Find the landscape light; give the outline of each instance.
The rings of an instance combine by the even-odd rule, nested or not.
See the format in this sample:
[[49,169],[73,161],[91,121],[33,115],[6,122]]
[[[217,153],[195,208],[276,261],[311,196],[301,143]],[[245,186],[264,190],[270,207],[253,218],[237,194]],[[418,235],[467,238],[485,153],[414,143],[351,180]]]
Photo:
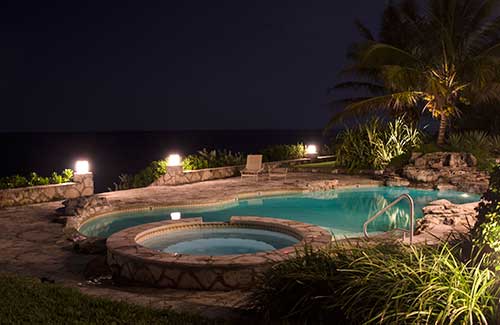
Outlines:
[[80,160],[75,162],[75,173],[78,174],[85,174],[89,173],[89,163],[88,161]]
[[170,154],[167,159],[167,165],[170,166],[181,166],[181,156],[178,154]]
[[314,155],[317,154],[317,149],[316,145],[313,145],[311,144],[306,146],[306,154],[310,155]]
[[173,212],[170,214],[171,220],[180,220],[181,218],[181,212]]

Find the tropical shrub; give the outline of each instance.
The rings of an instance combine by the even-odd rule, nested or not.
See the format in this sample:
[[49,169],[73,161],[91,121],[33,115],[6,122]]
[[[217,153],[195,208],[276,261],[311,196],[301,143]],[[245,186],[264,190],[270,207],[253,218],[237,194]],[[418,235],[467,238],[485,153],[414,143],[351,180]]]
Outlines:
[[418,129],[405,123],[403,117],[385,123],[379,118],[373,118],[364,124],[359,124],[358,126],[344,130],[338,135],[336,155],[339,165],[352,169],[380,169],[386,167],[393,158],[407,154],[421,143],[422,134]]
[[[489,252],[493,252],[496,258],[500,257],[500,165],[497,165],[491,175],[489,190],[484,194],[478,209],[478,219],[472,232],[474,243],[479,247],[484,248]],[[500,261],[497,260],[497,268],[500,266]]]
[[328,250],[316,251],[307,248],[296,256],[275,266],[262,277],[262,283],[252,290],[248,305],[267,319],[277,319],[295,320],[306,319],[312,323],[335,319],[339,323],[371,323],[398,324],[402,323],[423,324],[486,324],[494,317],[498,300],[498,293],[493,272],[481,267],[481,260],[476,264],[463,264],[448,246],[437,247],[407,247],[396,244],[380,244],[376,246],[337,246]]
[[305,145],[302,143],[295,144],[284,144],[271,146],[266,148],[261,152],[263,156],[263,161],[275,161],[292,160],[297,159],[304,158],[306,154]]
[[166,173],[167,169],[167,161],[165,160],[152,161],[146,168],[133,175],[124,174],[120,175],[118,183],[114,183],[114,189],[109,188],[109,190],[123,190],[133,188],[145,187],[149,185]]
[[16,175],[8,176],[0,178],[0,189],[17,188],[23,187],[43,185],[54,184],[59,184],[72,181],[73,175],[73,170],[69,169],[65,169],[60,174],[53,172],[50,177],[45,177],[41,176],[34,172],[29,173],[28,176]]
[[228,150],[211,150],[203,149],[196,154],[185,157],[183,161],[183,166],[184,170],[194,170],[208,168],[212,168],[228,166],[234,166],[244,164],[245,160],[244,156],[240,152],[233,153]]
[[454,133],[449,136],[450,151],[460,151],[472,153],[478,160],[478,168],[486,170],[491,170],[492,166],[491,162],[494,156],[500,152],[500,136],[490,136],[487,132],[475,130],[477,131],[468,131],[461,133]]

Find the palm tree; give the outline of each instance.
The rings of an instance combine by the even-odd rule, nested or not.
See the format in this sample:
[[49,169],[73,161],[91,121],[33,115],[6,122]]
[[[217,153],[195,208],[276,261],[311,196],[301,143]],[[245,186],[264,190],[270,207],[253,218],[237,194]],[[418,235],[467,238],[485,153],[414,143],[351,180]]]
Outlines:
[[416,109],[429,111],[440,123],[437,142],[439,146],[444,144],[446,131],[450,117],[459,115],[462,109],[469,109],[472,104],[500,102],[500,17],[494,17],[495,10],[500,8],[500,0],[428,0],[424,10],[419,11],[415,0],[405,0],[395,5],[390,3],[384,13],[380,38],[378,42],[367,29],[358,24],[365,37],[363,41],[355,45],[349,56],[353,63],[344,71],[362,77],[352,81],[339,84],[335,88],[357,88],[364,87],[370,91],[372,96],[348,99],[343,111],[333,116],[328,126],[339,122],[344,118],[380,110],[385,110],[397,115]]

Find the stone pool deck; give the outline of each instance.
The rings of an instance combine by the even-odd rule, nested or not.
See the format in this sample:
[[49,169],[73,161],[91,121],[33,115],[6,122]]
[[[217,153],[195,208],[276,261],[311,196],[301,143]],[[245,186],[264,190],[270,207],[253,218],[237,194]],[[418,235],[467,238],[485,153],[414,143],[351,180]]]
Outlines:
[[[197,291],[149,288],[129,286],[115,286],[107,284],[91,284],[86,281],[84,273],[89,262],[100,260],[100,256],[79,254],[73,250],[72,243],[67,240],[63,232],[64,225],[53,221],[57,218],[56,209],[62,207],[61,201],[5,208],[0,209],[0,273],[11,273],[48,279],[71,287],[75,287],[87,294],[151,306],[199,313],[208,317],[222,317],[226,318],[239,317],[240,312],[237,308],[245,294],[240,291],[221,292],[213,291]],[[185,185],[152,187],[99,194],[105,197],[111,205],[127,208],[149,205],[181,205],[214,202],[233,197],[287,191],[301,191],[319,189],[324,181],[338,180],[338,187],[351,186],[381,186],[381,182],[360,176],[299,173],[291,173],[286,181],[261,179],[257,182],[248,179],[241,181],[239,177]]]

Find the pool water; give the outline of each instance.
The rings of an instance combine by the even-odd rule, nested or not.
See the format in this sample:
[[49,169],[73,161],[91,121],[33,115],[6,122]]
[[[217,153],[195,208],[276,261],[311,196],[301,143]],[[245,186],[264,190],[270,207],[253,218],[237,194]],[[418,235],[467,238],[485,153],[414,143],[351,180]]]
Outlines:
[[[107,237],[116,232],[137,225],[165,220],[170,220],[170,213],[180,211],[182,218],[203,217],[204,222],[219,221],[228,221],[231,216],[252,216],[273,217],[293,220],[317,225],[329,230],[337,237],[356,237],[362,235],[362,225],[371,216],[404,193],[410,194],[415,202],[415,210],[417,219],[422,217],[422,208],[432,201],[439,199],[446,199],[456,204],[478,201],[481,196],[453,191],[441,191],[414,189],[399,187],[372,187],[370,188],[346,189],[323,192],[267,197],[236,201],[234,203],[206,208],[178,209],[158,209],[147,211],[118,213],[94,219],[81,225],[80,232],[88,236]],[[407,228],[409,223],[409,207],[407,201],[401,201],[395,206],[368,226],[368,232],[384,232],[396,227]]]
[[259,229],[241,228],[207,228],[203,229],[198,229],[177,231],[158,236],[153,237],[140,243],[143,246],[164,252],[195,255],[209,255],[213,256],[235,254],[249,254],[270,251],[295,245],[299,240],[289,235],[277,232]]

